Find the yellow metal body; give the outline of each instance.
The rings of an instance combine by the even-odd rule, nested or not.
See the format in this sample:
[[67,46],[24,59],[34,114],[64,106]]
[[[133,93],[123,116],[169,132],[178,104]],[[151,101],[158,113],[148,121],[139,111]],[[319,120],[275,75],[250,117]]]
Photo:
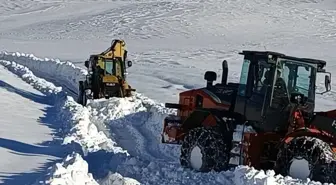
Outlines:
[[119,83],[118,80],[118,78],[116,76],[112,75],[104,75],[102,79],[103,81],[103,83]]
[[[119,84],[120,85],[123,96],[127,95],[126,91],[131,90],[131,88],[127,82],[125,80],[124,71],[126,67],[125,61],[126,59],[126,52],[125,44],[124,40],[113,40],[112,43],[111,47],[99,54],[93,55],[92,54],[90,58],[96,58],[93,63],[94,66],[98,68],[100,72],[99,73],[104,84],[109,83]],[[106,64],[107,62],[111,62],[113,66],[112,68],[113,70],[107,73],[106,68]],[[110,67],[112,66],[107,66]]]
[[[98,55],[98,60],[97,65],[100,66],[101,69],[105,69],[105,59],[110,59],[115,61],[115,74],[112,74],[116,76],[120,76],[123,74],[121,74],[122,72],[121,63],[125,61],[124,55],[125,53],[125,42],[122,40],[114,40],[116,41],[112,44],[111,48],[109,48],[105,51]],[[110,80],[112,79],[109,77],[105,79],[107,80]],[[106,76],[110,76],[112,75],[105,74],[103,75]],[[108,81],[110,82],[112,81]],[[120,61],[117,61],[118,60]]]

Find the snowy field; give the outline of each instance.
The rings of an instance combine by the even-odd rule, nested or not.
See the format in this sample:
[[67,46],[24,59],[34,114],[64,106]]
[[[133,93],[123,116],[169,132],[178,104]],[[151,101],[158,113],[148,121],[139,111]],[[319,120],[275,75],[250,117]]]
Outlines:
[[[126,1],[92,0],[31,0],[27,1],[13,0],[2,0],[0,6],[0,51],[7,51],[0,54],[0,69],[2,101],[6,108],[1,113],[1,128],[0,155],[3,160],[0,164],[0,180],[8,184],[23,184],[33,182],[37,184],[122,184],[223,184],[320,184],[306,180],[299,180],[288,177],[275,176],[272,171],[265,172],[242,166],[231,172],[201,174],[182,169],[178,163],[179,147],[160,144],[159,135],[161,131],[163,117],[173,111],[163,107],[163,102],[176,102],[178,93],[184,90],[205,85],[203,77],[205,71],[212,70],[221,75],[221,60],[226,59],[229,63],[229,80],[234,81],[238,80],[242,58],[237,53],[242,50],[274,50],[292,55],[325,59],[328,63],[327,70],[335,72],[336,44],[336,2],[332,0],[192,0],[167,1],[131,0]],[[129,82],[138,92],[135,98],[92,101],[86,108],[76,104],[69,89],[77,92],[77,81],[85,74],[84,61],[91,54],[105,50],[114,38],[125,39],[134,66],[129,70]],[[317,110],[333,109],[335,105],[336,93],[332,92],[324,96],[318,96]]]
[[[31,86],[23,81],[12,73],[4,69],[4,67],[0,65],[0,94],[2,98],[1,121],[0,155],[2,159],[0,162],[1,170],[1,176],[0,183],[4,182],[12,184],[21,184],[34,181],[45,169],[51,165],[53,161],[64,157],[63,150],[57,142],[53,142],[53,136],[57,137],[58,128],[60,124],[55,119],[55,110],[50,97],[44,96],[41,92],[36,90]],[[20,178],[20,174],[27,174],[25,178]]]

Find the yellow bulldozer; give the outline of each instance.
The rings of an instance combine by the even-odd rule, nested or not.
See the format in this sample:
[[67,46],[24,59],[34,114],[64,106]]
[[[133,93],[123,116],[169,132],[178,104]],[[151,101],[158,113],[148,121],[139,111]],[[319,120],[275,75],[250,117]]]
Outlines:
[[111,46],[105,51],[99,54],[90,55],[90,59],[85,61],[85,66],[88,71],[85,81],[79,81],[79,89],[78,98],[77,102],[85,106],[88,99],[99,99],[104,97],[107,99],[111,97],[128,97],[132,96],[132,91],[136,91],[126,82],[126,68],[132,67],[132,61],[126,61],[127,57],[127,51],[125,48],[126,45],[124,40],[114,39],[116,40],[112,40]]

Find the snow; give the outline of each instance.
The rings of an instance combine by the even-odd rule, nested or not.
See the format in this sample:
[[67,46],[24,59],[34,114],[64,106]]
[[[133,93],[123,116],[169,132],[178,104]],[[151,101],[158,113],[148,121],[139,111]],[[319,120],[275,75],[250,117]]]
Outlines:
[[[54,115],[54,108],[49,97],[36,90],[0,65],[0,96],[4,97],[1,102],[1,107],[0,150],[0,155],[2,159],[0,163],[1,168],[0,183],[14,183],[33,182],[41,172],[35,173],[39,169],[44,169],[50,165],[50,162],[61,158],[63,150],[58,144],[53,142],[58,124],[51,119]],[[23,176],[26,178],[21,178]]]
[[76,153],[72,153],[72,154],[65,157],[61,163],[57,163],[47,171],[46,178],[42,180],[37,180],[33,185],[68,185],[75,185],[79,184],[92,185],[100,185],[93,179],[92,174],[88,173],[88,165],[86,161],[78,154]]
[[[27,68],[15,62],[0,60],[1,67],[5,66],[10,71],[22,78],[26,82],[30,84],[31,86],[22,82],[20,85],[27,88],[28,90],[34,88],[38,90],[37,92],[46,94],[45,101],[48,102],[50,101],[55,102],[52,114],[48,119],[62,120],[64,125],[60,125],[58,129],[62,128],[62,133],[66,135],[63,139],[63,143],[58,142],[56,146],[40,147],[17,142],[18,147],[22,146],[23,153],[25,148],[29,152],[33,154],[47,155],[48,158],[32,155],[28,160],[27,157],[18,156],[19,160],[16,165],[11,163],[17,169],[5,168],[14,174],[22,170],[26,173],[29,168],[38,168],[37,164],[42,163],[55,156],[59,158],[64,156],[69,150],[72,151],[82,152],[84,149],[78,147],[75,142],[82,146],[87,150],[94,150],[95,146],[91,147],[90,142],[97,142],[94,144],[99,144],[104,141],[111,141],[105,135],[98,132],[95,126],[91,126],[87,128],[90,123],[85,121],[81,116],[84,113],[82,105],[80,110],[70,105],[75,104],[80,107],[71,97],[68,97],[61,87],[57,87],[53,84],[43,79],[37,77]],[[87,163],[76,155],[68,157],[62,164],[57,163],[51,173],[51,176],[57,176],[61,174],[65,175],[58,181],[64,181],[66,185],[72,181],[77,184],[79,179],[90,182],[95,182],[94,180],[82,179],[86,173],[86,175],[92,178],[87,172],[88,170]],[[28,137],[30,138],[23,138],[26,142],[32,139],[44,140],[44,137],[38,137],[38,135],[44,134],[42,129],[35,126],[31,125],[32,132],[27,132],[30,134],[22,136]],[[27,177],[20,178],[22,182],[29,183],[29,181],[34,182],[43,172],[32,175],[29,180]],[[36,96],[33,100],[37,101],[39,96],[34,94],[30,94],[22,90],[21,95],[33,98]],[[34,112],[39,109],[30,102],[26,103],[27,108],[32,108]],[[16,139],[21,138],[16,135],[19,128],[12,128],[9,133],[14,132],[13,137],[14,135]],[[15,144],[14,140],[4,139],[2,147],[6,147],[6,142],[11,142]],[[14,75],[3,69],[1,69],[2,75],[7,75],[12,76]],[[20,90],[13,87],[8,86],[8,89],[20,92]],[[78,172],[81,173],[83,177],[78,177],[73,175]],[[57,126],[57,122],[49,122],[45,124],[54,124],[53,127]],[[3,78],[11,80],[13,84],[17,84],[14,79],[8,78]],[[20,123],[32,124],[26,121],[17,121]],[[50,184],[55,181],[57,185],[59,183],[56,178]],[[47,145],[52,141],[48,141],[42,144]],[[72,139],[77,136],[81,138],[76,140]],[[11,117],[19,115],[7,114]],[[11,156],[6,158],[13,158],[14,161],[18,161]],[[59,167],[61,165],[65,165],[64,169]],[[26,168],[22,168],[22,164],[25,164]],[[16,104],[21,107],[20,101]],[[27,112],[26,112],[30,116],[34,114]],[[66,178],[70,175],[71,179]],[[18,179],[14,182],[18,183]],[[14,108],[17,109],[21,110],[21,108]],[[12,101],[10,105],[14,104]],[[18,79],[15,80],[20,82]],[[69,122],[64,121],[69,120]],[[21,129],[26,131],[26,129]],[[67,146],[66,144],[71,144]],[[52,165],[48,163],[47,165]]]
[[[220,74],[220,67],[222,59],[227,59],[229,63],[229,81],[236,81],[239,75],[242,58],[237,53],[244,49],[275,50],[293,55],[322,58],[331,62],[335,57],[334,52],[335,44],[333,35],[335,10],[330,7],[335,4],[332,0],[316,1],[291,1],[287,3],[277,0],[271,2],[262,0],[249,1],[245,0],[227,1],[211,0],[201,1],[177,0],[161,1],[110,1],[106,0],[62,1],[45,0],[39,6],[45,5],[52,8],[38,11],[34,10],[33,5],[27,6],[22,1],[7,1],[9,7],[14,6],[18,9],[3,8],[4,12],[0,19],[1,28],[0,35],[1,43],[0,50],[17,51],[22,51],[49,58],[59,57],[63,60],[72,60],[77,66],[84,67],[84,60],[88,58],[90,54],[105,50],[113,38],[120,38],[125,39],[131,57],[135,61],[129,76],[130,84],[140,92],[152,98],[163,102],[176,101],[176,95],[183,90],[204,85],[203,75],[206,70],[213,70]],[[28,7],[23,10],[18,7]],[[333,67],[332,62],[328,66]]]
[[[46,184],[53,182],[57,184],[123,184],[264,184],[320,184],[306,180],[293,179],[289,177],[275,176],[273,171],[259,171],[252,168],[241,166],[232,171],[217,173],[212,172],[204,174],[190,171],[181,168],[178,161],[180,147],[160,144],[160,138],[163,118],[175,110],[167,109],[159,102],[177,102],[178,93],[191,88],[204,86],[203,73],[208,70],[216,71],[219,80],[221,73],[221,60],[226,59],[229,63],[229,81],[238,81],[242,59],[237,53],[243,49],[260,50],[274,50],[292,55],[324,59],[328,61],[327,70],[334,71],[335,45],[335,29],[336,3],[332,0],[275,0],[271,1],[259,0],[194,0],[137,1],[93,0],[33,0],[29,1],[11,0],[3,0],[0,6],[0,51],[8,51],[0,54],[1,63],[44,94],[54,97],[55,109],[59,112],[56,116],[62,124],[62,145],[75,152],[53,167],[40,181]],[[136,96],[131,98],[90,101],[87,107],[83,107],[75,102],[78,82],[87,73],[83,69],[85,60],[92,54],[105,50],[113,38],[124,38],[134,65],[129,70],[129,84],[137,89]],[[323,96],[317,95],[317,110],[331,109],[335,107],[336,96],[334,91]],[[248,128],[238,127],[234,139],[240,141],[242,131],[251,132]],[[40,108],[25,104],[35,112],[26,116],[31,118]],[[44,131],[36,130],[36,137],[31,139],[44,140],[37,135]],[[323,81],[318,80],[320,90]],[[17,169],[27,170],[12,164]]]

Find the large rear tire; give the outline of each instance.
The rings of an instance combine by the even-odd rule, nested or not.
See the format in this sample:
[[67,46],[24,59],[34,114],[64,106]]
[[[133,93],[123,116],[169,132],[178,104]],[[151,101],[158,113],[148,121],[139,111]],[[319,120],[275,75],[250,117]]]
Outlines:
[[319,181],[323,183],[336,183],[335,163],[336,159],[335,154],[327,143],[317,138],[311,137],[303,136],[295,138],[287,144],[283,144],[283,145],[279,150],[276,163],[275,171],[280,174],[284,176],[288,175],[294,178],[304,179],[308,178],[315,181]]
[[219,171],[226,170],[228,166],[229,158],[229,148],[227,142],[226,144],[222,134],[214,128],[197,127],[189,131],[185,137],[183,142],[181,148],[180,162],[183,167],[193,169],[197,171],[203,172],[207,172],[212,170]]

